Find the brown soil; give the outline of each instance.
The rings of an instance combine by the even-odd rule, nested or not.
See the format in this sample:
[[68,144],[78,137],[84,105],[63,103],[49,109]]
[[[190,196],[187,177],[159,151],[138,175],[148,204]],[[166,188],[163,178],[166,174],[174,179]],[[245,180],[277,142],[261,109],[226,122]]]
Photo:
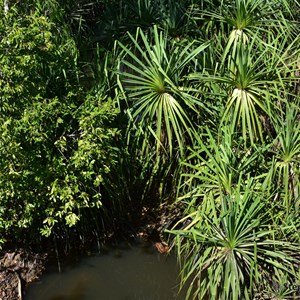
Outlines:
[[18,300],[22,299],[22,293],[28,284],[32,282],[38,278],[41,274],[44,269],[46,255],[42,254],[35,254],[31,252],[20,249],[20,250],[13,252],[8,252],[4,254],[0,260],[0,300]]
[[134,228],[138,228],[137,232],[137,236],[144,241],[152,243],[157,250],[161,253],[165,253],[169,251],[169,247],[166,241],[167,238],[163,231],[166,229],[171,229],[176,223],[180,218],[182,214],[181,209],[179,205],[175,206],[175,205],[171,206],[165,203],[157,207],[144,207],[140,216],[137,220],[136,224],[134,224]]
[[11,299],[21,299],[20,296],[20,279],[17,273],[15,272],[7,271],[5,270],[0,272],[0,299],[2,300]]

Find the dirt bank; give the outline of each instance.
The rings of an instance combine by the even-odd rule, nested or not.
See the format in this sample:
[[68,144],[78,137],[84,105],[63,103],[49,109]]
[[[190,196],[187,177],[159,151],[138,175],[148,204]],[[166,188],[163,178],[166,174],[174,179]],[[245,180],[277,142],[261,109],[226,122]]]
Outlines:
[[22,295],[27,285],[37,279],[41,274],[44,269],[46,258],[46,254],[39,254],[33,253],[27,250],[20,249],[13,252],[7,252],[3,254],[0,260],[0,300],[18,300],[22,299]]

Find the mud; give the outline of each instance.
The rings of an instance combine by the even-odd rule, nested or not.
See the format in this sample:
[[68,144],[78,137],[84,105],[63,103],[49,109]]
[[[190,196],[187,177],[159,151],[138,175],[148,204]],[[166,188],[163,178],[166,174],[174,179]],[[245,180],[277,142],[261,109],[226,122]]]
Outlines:
[[26,288],[28,284],[39,278],[42,273],[43,272],[46,260],[46,255],[33,253],[26,250],[20,249],[13,252],[8,252],[3,255],[0,260],[0,300],[21,300],[23,293]]

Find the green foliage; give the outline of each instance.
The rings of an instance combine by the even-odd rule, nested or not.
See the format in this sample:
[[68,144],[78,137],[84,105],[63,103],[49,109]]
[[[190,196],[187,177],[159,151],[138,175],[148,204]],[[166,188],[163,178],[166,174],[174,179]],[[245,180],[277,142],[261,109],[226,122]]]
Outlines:
[[[269,147],[256,148],[255,146],[244,149],[243,143],[243,139],[235,135],[230,134],[230,128],[224,127],[222,133],[222,139],[219,141],[214,138],[215,134],[207,128],[201,136],[196,136],[196,141],[190,154],[183,163],[183,171],[181,174],[181,180],[179,186],[182,200],[186,198],[203,196],[210,192],[216,200],[221,194],[230,195],[237,185],[246,185],[250,174],[252,177],[261,176],[268,171],[264,168],[266,151]],[[190,198],[190,203],[193,203]]]
[[44,235],[66,235],[74,228],[73,232],[95,232],[98,238],[101,229],[127,222],[144,205],[172,197],[178,183],[177,200],[184,208],[182,218],[173,229],[182,270],[182,284],[189,284],[187,298],[232,299],[279,298],[296,295],[288,287],[299,276],[299,192],[299,142],[300,5],[298,0],[205,0],[171,1],[167,0],[111,1],[50,1],[9,1],[9,11],[0,10],[0,215],[0,244],[7,240],[19,241],[28,237],[35,239],[40,231]]
[[282,109],[280,109],[274,118],[274,133],[276,136],[273,142],[272,148],[270,149],[273,156],[273,161],[269,163],[270,167],[269,176],[264,184],[270,188],[277,191],[278,195],[284,199],[284,204],[287,210],[287,215],[296,208],[298,211],[298,207],[299,199],[300,184],[299,179],[299,156],[300,144],[299,135],[300,125],[298,120],[299,116],[299,108],[298,102],[284,104]]
[[118,129],[112,124],[117,113],[112,100],[107,97],[103,89],[86,95],[78,83],[78,51],[69,31],[64,27],[60,28],[45,16],[41,15],[38,11],[22,12],[17,5],[11,7],[8,13],[2,14],[0,29],[1,44],[0,55],[1,68],[0,79],[1,97],[0,120],[0,200],[2,224],[2,236],[19,241],[23,240],[24,229],[27,228],[29,235],[37,236],[40,229],[43,235],[50,235],[52,228],[57,224],[75,225],[80,219],[82,208],[102,208],[102,190],[105,185],[109,186],[108,176],[116,162],[117,150],[114,146],[114,140],[118,134]]
[[198,206],[197,210],[189,215],[192,220],[185,229],[172,231],[178,235],[179,249],[179,255],[184,261],[182,271],[183,275],[182,283],[189,282],[187,297],[202,299],[209,297],[209,299],[253,299],[255,291],[261,286],[269,286],[274,274],[289,274],[289,282],[293,282],[296,275],[293,268],[296,264],[296,260],[292,257],[300,250],[298,244],[278,239],[276,233],[277,228],[270,225],[270,216],[273,212],[268,207],[268,195],[254,192],[255,188],[252,180],[246,186],[238,185],[229,196],[221,194],[221,204],[214,198],[212,192],[204,195],[203,202]]
[[[134,49],[130,47],[120,44],[125,53],[125,57],[121,60],[121,79],[122,87],[126,92],[129,109],[130,117],[137,136],[143,135],[142,148],[154,148],[157,153],[161,153],[165,152],[171,156],[176,148],[183,154],[186,140],[192,138],[193,125],[189,116],[192,113],[202,110],[206,111],[210,110],[202,104],[198,99],[191,94],[185,84],[185,75],[189,73],[197,56],[208,46],[208,43],[198,45],[194,42],[185,44],[176,43],[175,41],[169,41],[166,35],[159,31],[154,26],[153,33],[153,38],[146,36],[139,28],[135,37],[130,35]],[[151,134],[154,138],[154,142],[151,143]]]
[[[198,131],[186,157],[181,165],[181,179],[178,186],[178,200],[185,205],[184,215],[172,232],[175,236],[182,269],[182,282],[189,285],[188,298],[207,299],[252,299],[256,297],[282,297],[289,294],[294,296],[295,292],[284,287],[297,279],[298,268],[294,258],[299,251],[298,218],[299,210],[299,168],[298,164],[299,130],[299,88],[299,21],[290,1],[263,1],[257,0],[229,1],[203,1],[203,7],[198,7],[193,16],[205,34],[201,37],[212,41],[199,59],[195,73],[188,74],[190,90],[198,90],[197,94],[202,103],[214,107],[209,121],[197,123],[198,119],[193,119],[193,126],[197,127]],[[281,287],[279,291],[271,290],[274,282]]]
[[111,100],[106,100],[102,94],[88,96],[82,106],[74,112],[74,117],[73,122],[78,123],[78,128],[73,132],[66,133],[54,142],[55,147],[59,154],[51,163],[51,173],[56,174],[51,181],[47,195],[50,201],[46,209],[47,216],[43,223],[45,224],[42,233],[47,235],[50,234],[52,226],[63,218],[68,226],[74,226],[80,218],[82,209],[89,208],[102,209],[102,189],[108,188],[112,189],[110,177],[110,173],[116,164],[118,154],[118,150],[113,146],[113,141],[118,134],[118,129],[110,126],[115,117],[117,112],[113,106]]
[[155,25],[163,31],[168,33],[169,36],[178,40],[185,38],[189,39],[191,36],[199,34],[199,30],[196,22],[192,17],[197,6],[193,0],[179,0],[175,1],[169,0],[138,0],[134,2],[123,0],[105,0],[104,3],[104,7],[103,14],[98,17],[98,23],[95,27],[96,38],[106,47],[112,47],[111,46],[115,40],[121,40],[127,43],[129,41],[126,33],[128,32],[134,35],[137,28],[141,28],[145,33]]

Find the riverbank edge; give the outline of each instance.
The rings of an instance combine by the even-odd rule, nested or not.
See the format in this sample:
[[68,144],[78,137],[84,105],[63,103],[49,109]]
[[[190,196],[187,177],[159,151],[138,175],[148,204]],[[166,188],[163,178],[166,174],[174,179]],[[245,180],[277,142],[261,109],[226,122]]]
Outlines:
[[[46,269],[48,257],[56,255],[54,250],[43,253],[35,253],[28,249],[21,248],[17,249],[6,250],[0,257],[0,300],[22,300],[28,286],[32,283],[38,280]],[[146,244],[151,245],[161,254],[167,254],[170,250],[168,237],[164,234],[164,230],[173,226],[180,217],[181,211],[179,207],[173,204],[172,205],[164,203],[156,207],[143,207],[138,217],[134,218],[129,226],[130,230],[127,229],[126,233],[122,232],[121,234],[125,239],[138,240]],[[112,242],[120,237],[120,232],[114,232],[103,240],[103,244]],[[90,250],[86,248],[80,249],[82,253]],[[60,256],[64,256],[73,255],[64,253]]]

